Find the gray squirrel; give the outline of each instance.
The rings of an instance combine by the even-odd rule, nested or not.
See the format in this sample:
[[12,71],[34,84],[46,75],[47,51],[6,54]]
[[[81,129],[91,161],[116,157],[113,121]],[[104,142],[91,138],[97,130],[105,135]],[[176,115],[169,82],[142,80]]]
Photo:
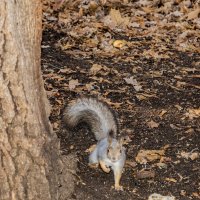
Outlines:
[[118,130],[117,127],[117,122],[113,114],[108,106],[104,103],[100,101],[95,98],[80,98],[69,104],[64,111],[63,116],[63,120],[69,128],[73,128],[81,122],[87,123],[91,129],[94,134],[97,141],[98,141],[96,146],[94,150],[90,153],[89,160],[89,166],[93,168],[97,168],[100,164],[100,166],[104,172],[109,173],[111,168],[114,173],[114,178],[115,184],[114,186],[116,190],[123,190],[123,186],[120,186],[120,181],[124,166],[126,157],[125,150],[123,146],[123,138],[117,139],[116,138]]

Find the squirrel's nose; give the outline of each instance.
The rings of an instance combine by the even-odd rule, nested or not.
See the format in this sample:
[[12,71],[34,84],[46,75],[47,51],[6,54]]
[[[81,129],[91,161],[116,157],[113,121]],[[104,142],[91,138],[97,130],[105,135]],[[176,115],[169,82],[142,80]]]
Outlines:
[[117,159],[116,157],[112,157],[112,159],[114,162],[118,160]]

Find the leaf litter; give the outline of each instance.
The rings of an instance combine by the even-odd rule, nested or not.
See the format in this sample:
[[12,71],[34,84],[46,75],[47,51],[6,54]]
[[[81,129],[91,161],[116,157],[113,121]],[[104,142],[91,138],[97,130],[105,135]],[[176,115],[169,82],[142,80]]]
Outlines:
[[[83,181],[78,181],[74,194],[75,199],[107,199],[134,199],[138,200],[147,199],[153,200],[186,199],[200,199],[199,182],[198,178],[200,165],[199,150],[199,135],[200,81],[199,77],[200,67],[200,56],[199,41],[200,29],[199,10],[200,6],[198,1],[187,0],[159,1],[138,0],[134,1],[124,0],[94,0],[90,1],[84,0],[43,0],[43,14],[42,70],[46,89],[52,108],[50,119],[56,132],[61,140],[61,150],[66,153],[75,152],[78,156],[78,171],[76,172]],[[112,174],[104,174],[100,171],[88,168],[87,164],[88,152],[95,143],[94,138],[84,125],[75,130],[76,134],[71,137],[60,130],[62,111],[68,102],[83,95],[97,96],[111,106],[118,114],[120,128],[123,129],[122,133],[132,139],[125,145],[127,149],[128,164],[122,177],[122,183],[125,192],[119,193],[110,189],[113,182]]]

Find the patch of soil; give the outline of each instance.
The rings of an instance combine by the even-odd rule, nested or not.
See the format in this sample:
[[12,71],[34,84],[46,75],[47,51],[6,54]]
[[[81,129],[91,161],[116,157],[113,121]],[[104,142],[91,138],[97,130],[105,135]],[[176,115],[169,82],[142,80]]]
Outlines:
[[[151,193],[159,193],[163,195],[172,195],[181,200],[200,199],[200,171],[200,158],[192,160],[177,156],[182,152],[200,152],[200,139],[199,135],[200,127],[200,122],[199,117],[190,115],[190,109],[196,109],[200,107],[200,91],[199,68],[194,64],[200,62],[200,55],[197,53],[180,52],[169,49],[171,58],[161,59],[146,58],[142,55],[135,58],[131,57],[129,61],[125,55],[118,59],[101,57],[93,55],[84,57],[80,55],[66,54],[54,45],[63,35],[50,30],[45,30],[43,34],[42,63],[42,70],[48,97],[52,106],[51,122],[61,141],[61,150],[65,156],[70,152],[75,152],[78,158],[77,183],[73,194],[72,199],[83,199],[114,200],[123,199],[146,200]],[[86,126],[82,124],[70,132],[65,130],[61,124],[62,111],[69,101],[74,99],[83,94],[100,96],[103,99],[108,99],[114,103],[112,107],[116,112],[119,119],[119,124],[123,134],[127,134],[132,140],[127,146],[127,160],[135,161],[136,154],[142,149],[147,149],[158,150],[168,145],[165,155],[168,159],[164,163],[164,168],[158,166],[159,161],[149,162],[145,164],[139,164],[135,167],[125,167],[125,171],[122,176],[121,183],[124,187],[124,191],[117,192],[112,188],[114,181],[112,173],[106,174],[99,169],[94,170],[88,167],[88,153],[85,152],[90,146],[96,142],[93,135]],[[134,174],[144,168],[155,171],[155,178],[137,179]],[[108,67],[110,69],[108,73],[99,73],[91,76],[90,69],[93,64],[97,64]],[[136,91],[132,85],[126,83],[125,79],[133,76],[142,86],[142,91]],[[69,90],[69,81],[78,79],[79,85],[73,89]],[[152,120],[157,123],[158,127],[152,127],[148,126],[148,122]],[[91,91],[85,86],[93,82]],[[163,110],[166,111],[164,115],[159,115]],[[120,106],[114,106],[120,103]]]

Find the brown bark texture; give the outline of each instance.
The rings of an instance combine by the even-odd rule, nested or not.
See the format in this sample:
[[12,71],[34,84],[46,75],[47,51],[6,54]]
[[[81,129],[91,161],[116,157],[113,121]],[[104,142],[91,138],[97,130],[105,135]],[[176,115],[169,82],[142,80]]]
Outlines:
[[58,183],[57,176],[57,156],[58,142],[51,129],[48,118],[50,109],[49,108],[44,89],[40,68],[40,57],[41,52],[40,48],[42,28],[42,6],[40,0],[1,0],[0,7],[0,200],[28,199],[41,199],[39,200],[57,199],[57,187]]

